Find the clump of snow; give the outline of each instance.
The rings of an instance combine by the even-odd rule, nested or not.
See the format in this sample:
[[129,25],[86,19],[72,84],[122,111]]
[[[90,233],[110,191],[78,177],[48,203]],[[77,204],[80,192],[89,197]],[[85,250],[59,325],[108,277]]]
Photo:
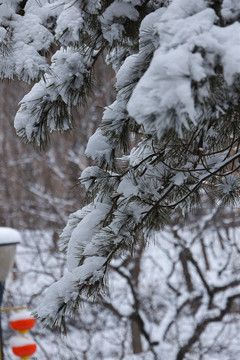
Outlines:
[[[121,22],[121,19],[125,18],[136,21],[138,18],[139,14],[135,6],[139,3],[138,1],[124,2],[116,0],[107,8],[103,14],[100,19],[104,38],[111,44],[112,44],[114,40],[119,40],[124,32],[124,27]],[[119,21],[118,23],[118,19],[120,19]]]
[[[211,76],[215,76],[215,69],[218,64],[222,66],[225,80],[230,87],[233,83],[236,75],[240,73],[240,40],[239,36],[240,30],[240,24],[236,22],[224,27],[215,25],[217,18],[214,10],[206,7],[206,3],[202,1],[196,2],[192,0],[185,2],[174,0],[166,10],[159,14],[158,18],[150,14],[155,23],[151,26],[156,29],[155,33],[159,43],[149,67],[137,84],[127,105],[128,112],[139,124],[143,124],[146,132],[151,133],[156,131],[159,139],[168,129],[173,129],[181,136],[183,127],[188,128],[191,122],[196,123],[201,111],[201,106],[209,95],[209,89],[208,80]],[[227,17],[231,9],[235,11],[235,2],[229,0],[224,2],[222,10]],[[193,82],[198,84],[197,95],[197,101],[192,86]],[[144,19],[143,24],[142,36],[144,39]],[[121,69],[118,75],[122,75]],[[200,49],[205,49],[201,53]]]
[[[84,89],[90,75],[89,68],[93,59],[89,59],[88,53],[82,53],[77,50],[69,48],[64,49],[62,48],[53,55],[50,70],[51,74],[46,75],[44,79],[40,80],[22,100],[20,108],[15,118],[14,126],[19,135],[25,137],[27,141],[35,141],[38,143],[45,139],[45,132],[47,130],[51,132],[57,130],[66,130],[72,127],[72,123],[71,106],[79,104],[84,97],[85,91]],[[39,126],[42,121],[46,124],[45,131]],[[40,66],[38,61],[37,66]]]
[[0,20],[1,22],[12,17],[14,13],[13,10],[10,5],[5,3],[1,3],[0,6]]
[[133,196],[133,195],[137,195],[139,191],[139,189],[137,185],[133,184],[131,180],[124,177],[120,183],[118,187],[117,192],[124,195],[124,197]]
[[112,162],[111,161],[112,153],[112,149],[111,145],[107,142],[107,138],[103,135],[101,130],[99,128],[90,138],[88,142],[87,147],[85,152],[87,156],[91,157],[94,160],[100,161],[100,163],[103,159],[108,163]]
[[[185,11],[183,19],[179,16],[181,11],[177,13],[173,12],[170,5],[168,9],[161,14],[155,26],[159,35],[160,43],[159,48],[155,51],[153,59],[148,69],[142,77],[134,90],[127,107],[130,114],[140,124],[144,124],[146,131],[149,132],[157,131],[159,139],[166,130],[173,127],[180,135],[182,126],[188,127],[189,118],[195,123],[196,112],[194,100],[191,87],[191,80],[200,81],[206,78],[208,74],[203,64],[203,60],[199,53],[192,53],[194,41],[204,32],[209,30],[213,25],[216,15],[212,9],[204,9],[199,13],[193,14],[186,18]],[[175,8],[175,1],[172,6]]]
[[68,245],[67,260],[68,269],[71,271],[79,265],[79,258],[80,254],[84,253],[86,255],[92,255],[92,253],[96,253],[96,251],[91,244],[91,240],[94,235],[97,231],[99,226],[105,217],[107,212],[109,210],[109,206],[105,204],[101,203],[97,203],[94,209],[86,215],[82,219],[72,232]]
[[5,37],[7,32],[6,29],[5,29],[2,27],[0,27],[0,42],[2,42],[3,41]]
[[70,7],[68,3],[64,6],[64,10],[60,15],[57,20],[56,33],[56,37],[59,42],[65,46],[69,46],[71,44],[75,44],[79,42],[80,38],[81,31],[84,21],[82,17],[82,15],[78,6],[74,2]]
[[240,4],[239,0],[224,0],[222,4],[221,13],[224,19],[228,21],[229,20],[231,20],[238,19],[240,12]]
[[44,298],[37,308],[37,314],[42,318],[56,319],[55,318],[58,312],[59,307],[64,303],[75,302],[78,296],[78,284],[83,284],[89,277],[93,275],[92,279],[92,283],[99,280],[100,277],[103,277],[103,273],[102,269],[105,262],[106,262],[106,258],[97,256],[93,256],[86,259],[84,264],[74,269],[70,272],[68,272],[58,281],[50,286]]
[[186,177],[186,175],[182,172],[178,172],[174,177],[172,180],[174,183],[174,184],[179,185],[181,185]]
[[53,35],[41,23],[41,19],[36,15],[30,14],[26,14],[22,20],[17,23],[15,27],[16,31],[14,35],[14,42],[18,43],[19,47],[25,43],[26,44],[30,45],[32,49],[39,51],[44,49],[48,49],[53,41]]

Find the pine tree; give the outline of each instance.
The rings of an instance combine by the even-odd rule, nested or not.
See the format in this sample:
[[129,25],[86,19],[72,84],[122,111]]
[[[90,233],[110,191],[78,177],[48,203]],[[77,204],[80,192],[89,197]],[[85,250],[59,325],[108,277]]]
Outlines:
[[105,109],[101,124],[93,136],[89,140],[86,153],[96,164],[83,170],[80,181],[86,188],[89,204],[72,214],[61,236],[63,247],[67,253],[68,273],[49,289],[37,312],[41,319],[52,325],[64,325],[64,315],[74,313],[85,296],[97,295],[102,288],[108,267],[112,259],[142,241],[146,243],[154,232],[164,227],[179,210],[183,217],[201,204],[201,194],[206,191],[216,203],[226,205],[239,202],[239,149],[240,135],[238,122],[240,95],[240,48],[239,35],[240,3],[236,0],[65,0],[33,1],[4,0],[0,5],[1,69],[0,76],[12,79],[16,77],[27,82],[38,81],[23,99],[15,120],[16,133],[28,142],[35,142],[44,148],[52,131],[72,129],[72,108],[83,104],[93,89],[94,66],[99,56],[103,54],[116,73],[116,101]]

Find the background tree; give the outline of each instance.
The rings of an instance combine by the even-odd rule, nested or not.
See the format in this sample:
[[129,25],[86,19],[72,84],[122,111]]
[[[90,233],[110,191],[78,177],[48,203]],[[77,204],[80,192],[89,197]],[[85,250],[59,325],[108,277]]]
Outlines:
[[[181,216],[175,219],[175,224],[166,227],[144,251],[142,246],[137,247],[134,258],[130,252],[123,257],[113,261],[108,274],[108,285],[102,298],[94,302],[84,299],[80,312],[75,314],[74,318],[65,317],[69,337],[61,339],[56,331],[42,330],[39,323],[32,332],[39,345],[38,355],[48,359],[55,355],[59,359],[92,359],[93,357],[101,359],[136,359],[161,360],[167,357],[174,360],[178,359],[207,360],[218,359],[228,360],[236,358],[239,351],[239,312],[240,298],[239,275],[239,226],[238,213],[221,207],[215,208],[205,201],[203,208],[191,216],[187,226]],[[24,241],[18,250],[15,276],[8,283],[6,295],[8,305],[22,305],[26,300],[33,308],[38,303],[42,293],[63,273],[65,260],[62,253],[56,253],[54,247],[50,248],[51,232],[33,231],[25,231]],[[4,333],[10,335],[9,329],[6,325]],[[10,349],[6,349],[10,360],[12,355]]]

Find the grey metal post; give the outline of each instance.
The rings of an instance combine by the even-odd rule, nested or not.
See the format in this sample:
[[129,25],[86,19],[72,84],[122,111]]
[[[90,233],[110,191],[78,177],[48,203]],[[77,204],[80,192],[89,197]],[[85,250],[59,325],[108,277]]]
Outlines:
[[[0,305],[1,307],[4,290],[5,282],[14,262],[14,258],[16,249],[16,245],[21,241],[21,237],[20,233],[16,230],[11,228],[5,227],[0,227]],[[0,360],[4,360],[3,347],[3,340],[1,322],[1,311],[0,314]]]
[[[3,347],[2,329],[1,320],[1,311],[0,314],[0,360],[4,360]],[[5,284],[5,282],[0,282],[0,309],[1,307],[3,296]]]

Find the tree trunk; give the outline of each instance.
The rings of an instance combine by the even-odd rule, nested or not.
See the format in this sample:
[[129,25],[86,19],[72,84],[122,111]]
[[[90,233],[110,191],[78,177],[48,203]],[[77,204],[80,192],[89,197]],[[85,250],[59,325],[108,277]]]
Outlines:
[[139,328],[137,322],[133,320],[131,320],[131,326],[132,340],[132,344],[133,352],[134,354],[138,354],[142,352],[142,347],[141,336]]

